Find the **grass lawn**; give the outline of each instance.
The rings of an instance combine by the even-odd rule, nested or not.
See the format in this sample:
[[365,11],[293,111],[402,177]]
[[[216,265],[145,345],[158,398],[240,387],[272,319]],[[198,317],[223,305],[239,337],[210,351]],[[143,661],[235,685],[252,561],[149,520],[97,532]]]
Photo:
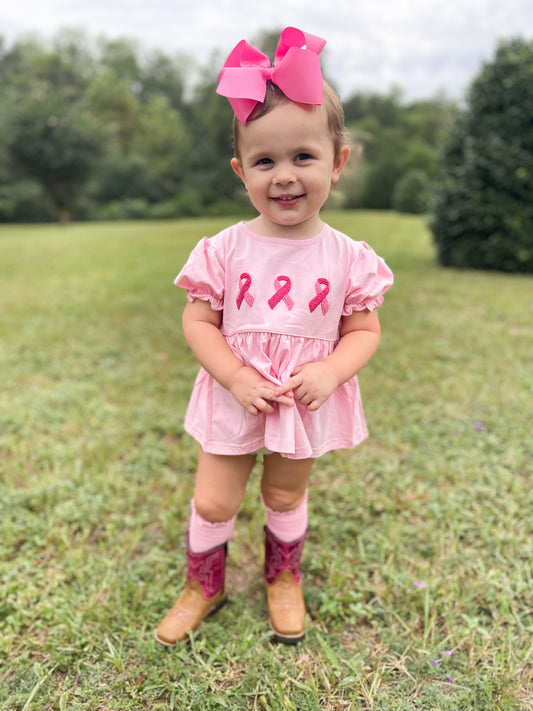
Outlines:
[[263,514],[258,495],[258,470],[251,481],[230,548],[228,578],[232,602],[202,626],[190,643],[169,652],[152,641],[152,631],[181,589],[185,567],[183,544],[195,469],[196,445],[183,431],[182,420],[197,366],[182,338],[180,317],[185,295],[171,283],[198,238],[222,229],[228,219],[47,226],[0,226],[0,708],[4,711],[284,710],[475,711],[533,709],[533,562],[532,426],[533,281],[531,277],[440,269],[423,219],[384,213],[346,212],[326,215],[332,225],[370,243],[395,271],[396,282],[380,311],[383,334],[379,352],[360,378],[371,437],[356,450],[330,453],[317,462],[310,490],[310,537],[303,556],[304,588],[310,621],[305,642],[292,648],[272,643],[266,618],[261,566]]

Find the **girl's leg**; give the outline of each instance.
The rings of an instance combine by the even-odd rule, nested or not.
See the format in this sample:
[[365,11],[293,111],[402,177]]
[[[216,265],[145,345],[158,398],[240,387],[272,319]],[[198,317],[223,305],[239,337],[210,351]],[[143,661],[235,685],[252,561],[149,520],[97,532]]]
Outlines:
[[255,454],[235,456],[217,455],[201,451],[199,456],[194,495],[195,506],[198,513],[204,520],[214,523],[227,521],[236,514],[242,502],[249,477],[255,462]]
[[270,532],[274,534],[280,540],[287,543],[297,540],[304,536],[307,530],[308,517],[307,508],[307,492],[302,501],[293,509],[289,511],[278,512],[272,509],[264,502],[266,513],[266,525]]
[[307,484],[314,460],[310,459],[300,460],[292,460],[275,453],[264,457],[264,470],[261,485],[263,499],[267,512],[267,525],[274,534],[283,541],[288,543],[304,534],[307,527]]
[[191,502],[191,515],[189,527],[189,543],[192,550],[197,553],[209,550],[228,541],[231,537],[234,529],[236,515],[244,496],[247,482],[255,461],[255,455],[229,457],[201,452],[198,463],[194,498]]
[[167,646],[174,646],[176,642],[185,640],[189,632],[196,628],[206,616],[220,608],[226,602],[225,575],[226,543],[232,533],[235,517],[243,498],[247,482],[255,461],[255,456],[229,457],[200,452],[190,526],[186,542],[187,564],[187,579],[184,591],[161,622],[155,634],[156,640]]
[[278,641],[289,643],[297,642],[303,638],[305,627],[305,607],[301,590],[300,560],[307,529],[307,484],[314,460],[290,460],[274,454],[266,456],[262,484],[262,492],[267,514],[265,549],[265,576],[270,624]]
[[264,469],[261,484],[262,494],[266,504],[276,511],[289,511],[295,508],[304,498],[308,481],[314,461],[313,459],[289,459],[277,453],[272,453],[264,457]]

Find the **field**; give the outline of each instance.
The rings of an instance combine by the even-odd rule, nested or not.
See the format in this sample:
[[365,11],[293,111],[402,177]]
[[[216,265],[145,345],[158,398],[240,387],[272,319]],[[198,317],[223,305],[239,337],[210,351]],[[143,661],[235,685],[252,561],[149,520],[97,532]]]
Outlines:
[[197,366],[182,338],[180,316],[185,296],[171,283],[196,240],[223,227],[229,220],[81,224],[62,229],[55,226],[0,226],[0,708],[4,711],[258,710],[500,711],[533,709],[533,465],[532,424],[533,282],[532,277],[439,269],[423,219],[386,213],[342,212],[325,215],[332,225],[370,243],[394,270],[396,282],[380,311],[383,334],[379,351],[360,378],[371,437],[357,450],[330,453],[317,462],[310,489],[310,534],[303,558],[304,590],[310,618],[305,642],[295,647],[278,646],[270,641],[261,576],[263,514],[258,495],[258,470],[254,473],[230,548],[228,578],[232,600],[185,645],[169,652],[152,641],[153,629],[182,586],[185,567],[183,542],[194,478],[196,445],[183,431],[182,420]]

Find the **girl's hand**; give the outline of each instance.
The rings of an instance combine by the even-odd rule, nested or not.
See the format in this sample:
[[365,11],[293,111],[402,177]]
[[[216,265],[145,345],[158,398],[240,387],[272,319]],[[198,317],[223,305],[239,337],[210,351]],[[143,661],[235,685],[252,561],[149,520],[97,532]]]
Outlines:
[[253,368],[244,366],[236,371],[228,388],[235,399],[252,415],[256,415],[260,412],[271,413],[275,410],[270,403],[275,402],[288,406],[294,406],[294,397],[289,388],[284,389],[282,394],[276,394],[276,385],[266,379],[257,371]]
[[289,392],[293,392],[295,397],[311,411],[316,411],[340,384],[336,373],[333,367],[325,361],[320,361],[298,366],[294,369],[289,379],[275,390],[274,394],[278,397]]
[[275,395],[279,396],[292,391],[295,397],[311,411],[317,410],[337,387],[345,383],[363,368],[376,351],[380,338],[379,320],[376,311],[363,310],[354,312],[341,320],[340,339],[334,351],[322,361],[305,364],[297,367],[293,370],[289,379],[275,390]]

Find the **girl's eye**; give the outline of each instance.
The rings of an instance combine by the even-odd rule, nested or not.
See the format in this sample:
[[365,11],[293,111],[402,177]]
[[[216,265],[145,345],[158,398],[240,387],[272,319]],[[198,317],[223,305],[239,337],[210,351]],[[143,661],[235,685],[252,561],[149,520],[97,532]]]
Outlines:
[[306,161],[311,160],[312,156],[310,154],[302,152],[297,155],[296,158],[297,161]]
[[256,165],[270,165],[273,161],[269,158],[265,157],[260,159],[256,162]]

